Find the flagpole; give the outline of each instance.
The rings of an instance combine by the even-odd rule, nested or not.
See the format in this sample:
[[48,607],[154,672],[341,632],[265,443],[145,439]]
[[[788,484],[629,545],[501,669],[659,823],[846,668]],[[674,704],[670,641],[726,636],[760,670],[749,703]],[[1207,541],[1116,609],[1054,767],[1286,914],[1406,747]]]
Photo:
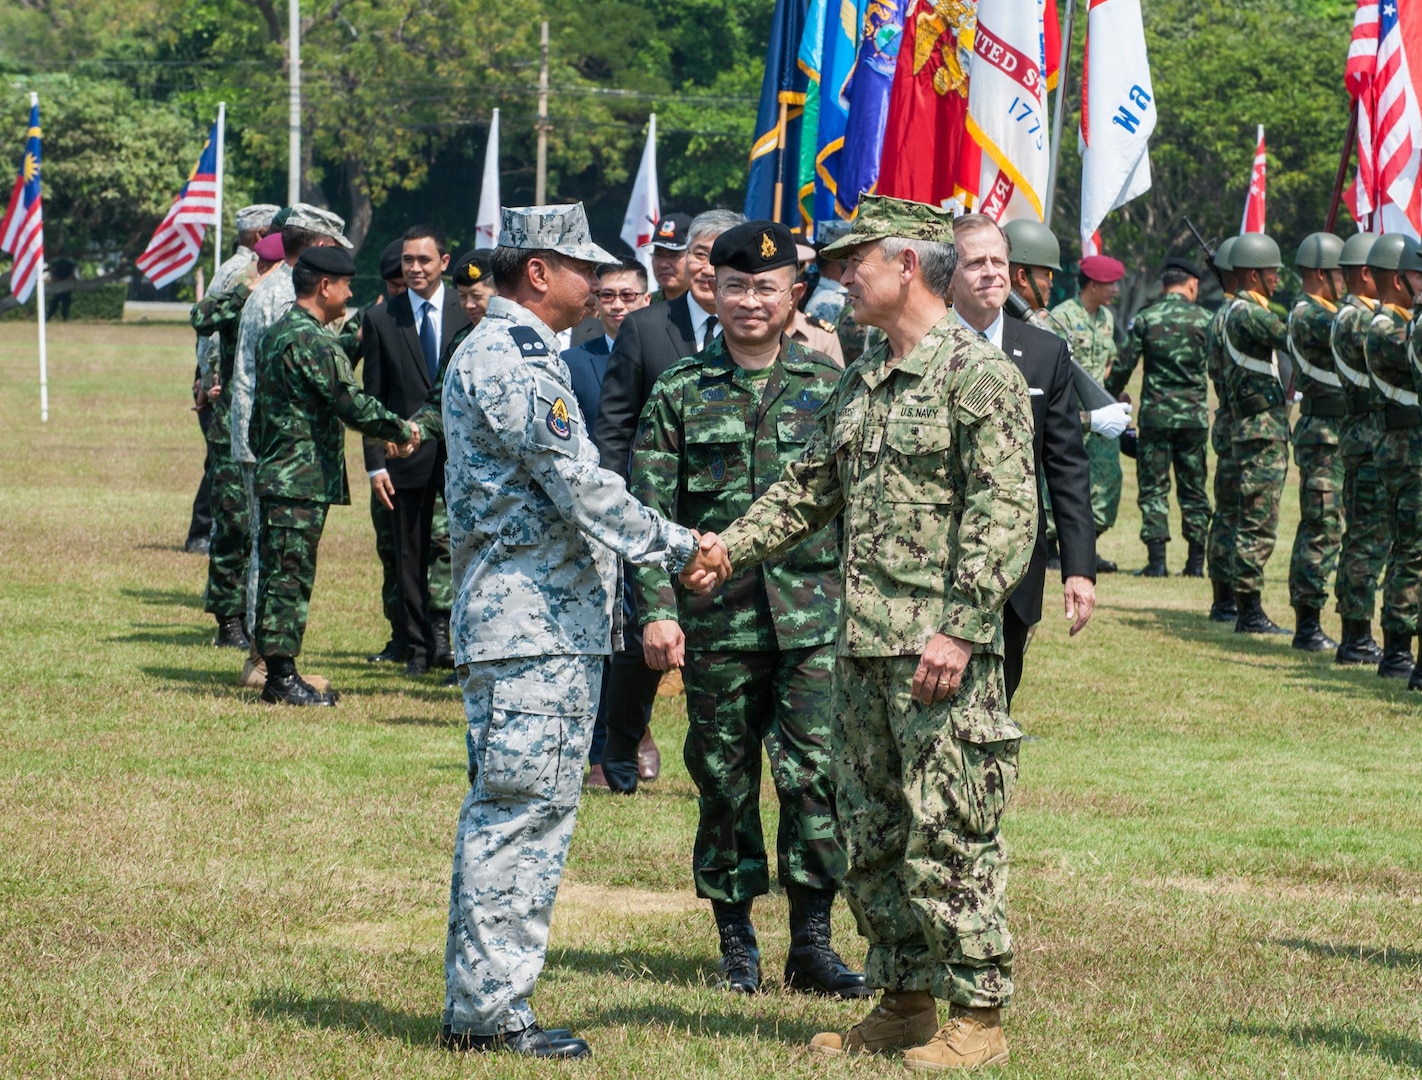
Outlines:
[[[1051,156],[1046,198],[1044,208],[1044,223],[1050,228],[1053,213],[1061,143],[1068,75],[1068,67],[1073,29],[1075,0],[1067,0],[1065,12],[1065,25],[1062,36],[1062,44],[1059,59],[1058,78],[1051,145]],[[1055,0],[1047,1],[1055,4]]]
[[1351,157],[1356,136],[1359,110],[1357,101],[1355,99],[1351,112],[1339,164],[1335,177],[1324,231],[1333,232],[1336,224],[1348,164]]
[[784,185],[784,162],[788,109],[788,103],[782,93],[777,128],[777,168],[773,194],[772,220],[778,223],[782,220],[782,205]]
[[294,205],[301,200],[301,101],[300,48],[300,0],[289,0],[288,16],[289,58],[289,102],[288,131],[289,138],[288,187],[288,206]]
[[[36,284],[40,386],[41,418],[42,422],[47,422],[49,414],[47,381],[46,304],[44,282],[47,261],[41,253]],[[39,97],[37,92],[30,92],[32,110],[37,108]],[[41,218],[41,252],[43,251],[42,231],[43,227]]]
[[219,102],[219,110],[217,124],[216,167],[216,220],[214,238],[214,280],[223,261],[222,242],[223,220],[224,153],[225,143],[225,102]]

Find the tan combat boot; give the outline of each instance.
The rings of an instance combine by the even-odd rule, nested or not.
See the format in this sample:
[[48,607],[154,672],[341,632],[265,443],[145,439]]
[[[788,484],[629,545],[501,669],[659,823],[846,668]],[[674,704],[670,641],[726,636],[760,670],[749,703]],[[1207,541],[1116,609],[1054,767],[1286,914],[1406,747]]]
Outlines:
[[925,1070],[965,1069],[1008,1063],[1009,1056],[1001,1021],[999,1008],[973,1008],[952,1005],[949,1023],[940,1029],[927,1044],[907,1051],[904,1059],[909,1068]]
[[863,1020],[843,1035],[837,1032],[823,1032],[814,1036],[809,1045],[811,1051],[828,1055],[885,1053],[922,1046],[934,1036],[938,1023],[936,1000],[925,991],[884,991],[876,1008]]

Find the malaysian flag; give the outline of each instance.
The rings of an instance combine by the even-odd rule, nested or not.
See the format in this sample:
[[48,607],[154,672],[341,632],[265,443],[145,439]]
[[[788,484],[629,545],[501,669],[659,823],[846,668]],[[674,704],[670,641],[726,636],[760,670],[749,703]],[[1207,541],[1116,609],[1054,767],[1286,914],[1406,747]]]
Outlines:
[[218,127],[214,124],[197,164],[186,183],[136,262],[137,266],[156,288],[161,288],[187,273],[198,262],[206,226],[217,224],[219,197],[217,186]]
[[1415,235],[1422,231],[1422,186],[1419,182],[1419,160],[1422,156],[1422,116],[1418,103],[1418,89],[1410,70],[1409,55],[1422,64],[1422,20],[1410,4],[1405,12],[1399,11],[1399,0],[1359,0],[1345,70],[1345,83],[1356,104],[1358,115],[1358,170],[1346,200],[1356,220],[1363,223],[1371,214],[1373,231],[1407,231]]
[[43,230],[41,192],[41,134],[38,102],[33,100],[30,116],[24,156],[4,217],[0,222],[0,249],[14,256],[10,284],[11,293],[22,303],[28,300],[43,270]]

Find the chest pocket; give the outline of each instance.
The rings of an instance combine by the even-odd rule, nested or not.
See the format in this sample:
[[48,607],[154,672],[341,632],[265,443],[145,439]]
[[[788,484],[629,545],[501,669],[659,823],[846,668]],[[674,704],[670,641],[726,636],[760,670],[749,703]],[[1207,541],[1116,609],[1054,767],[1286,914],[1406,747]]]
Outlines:
[[860,438],[866,410],[865,400],[860,398],[847,403],[835,417],[831,435],[831,447],[837,455],[853,452],[853,448]]
[[951,422],[935,419],[892,419],[886,424],[884,437],[886,454],[881,464],[883,476],[883,497],[889,502],[949,504],[957,499],[950,482],[949,458],[954,444],[954,429]]
[[687,474],[686,487],[689,492],[712,492],[743,485],[747,482],[749,471],[748,459],[749,425],[743,412],[735,406],[720,406],[687,412],[684,423],[685,457]]
[[783,409],[777,419],[777,437],[780,444],[803,444],[809,441],[818,429],[814,413],[798,409]]

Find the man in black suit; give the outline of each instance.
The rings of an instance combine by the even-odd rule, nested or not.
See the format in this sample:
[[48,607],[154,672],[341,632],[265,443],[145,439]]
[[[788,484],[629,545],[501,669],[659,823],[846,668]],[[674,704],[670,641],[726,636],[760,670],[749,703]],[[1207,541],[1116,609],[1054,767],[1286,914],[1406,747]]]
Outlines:
[[[470,321],[453,289],[446,289],[442,276],[450,261],[444,232],[427,224],[411,227],[403,238],[400,258],[408,291],[370,313],[362,334],[365,391],[400,416],[411,416],[420,408],[433,383],[442,353],[452,337]],[[433,440],[405,459],[387,458],[384,444],[366,444],[365,457],[373,493],[394,512],[396,571],[399,584],[401,616],[410,647],[406,673],[421,675],[435,662],[452,663],[447,620],[430,618],[428,581],[431,526],[436,494],[443,488],[443,445]]]
[[[1067,348],[1059,337],[1005,315],[1003,309],[1009,294],[1009,244],[1005,233],[991,218],[973,213],[954,221],[954,241],[959,260],[952,281],[952,304],[959,319],[997,345],[1020,370],[1028,383],[1034,422],[1034,452],[1037,474],[1049,493],[1060,546],[1066,617],[1074,619],[1070,632],[1073,636],[1087,624],[1095,604],[1095,533],[1091,509],[1088,465]],[[1041,620],[1046,566],[1046,511],[1040,507],[1038,537],[1026,577],[1011,596],[1004,610],[1004,673],[1009,704],[1022,677],[1023,656],[1032,627]]]
[[[746,220],[740,213],[713,209],[693,218],[687,233],[689,290],[679,298],[634,312],[623,320],[606,369],[594,435],[602,467],[628,478],[631,446],[642,410],[659,376],[680,359],[694,355],[719,333],[715,315],[715,273],[709,262],[712,245],[721,233]],[[639,622],[633,610],[624,627],[624,651],[614,654],[607,684],[607,736],[602,763],[607,782],[614,791],[634,792],[639,776],[637,749],[647,728],[661,673],[645,665]],[[624,589],[624,611],[632,605],[631,588]],[[656,767],[648,762],[641,775],[649,780]],[[624,583],[630,582],[631,574],[624,574]]]

